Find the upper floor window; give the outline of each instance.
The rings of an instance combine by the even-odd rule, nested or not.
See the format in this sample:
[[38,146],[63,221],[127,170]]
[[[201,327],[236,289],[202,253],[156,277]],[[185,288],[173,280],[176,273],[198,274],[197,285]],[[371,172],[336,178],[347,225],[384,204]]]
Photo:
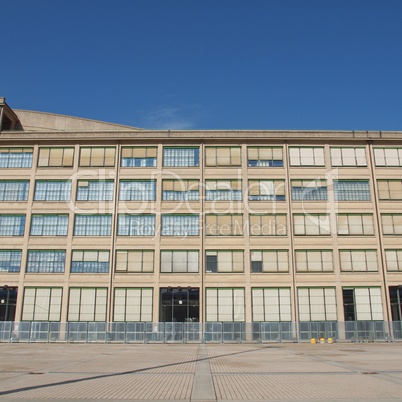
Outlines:
[[109,273],[109,250],[73,250],[72,252],[71,273]]
[[402,181],[400,180],[379,180],[377,181],[378,189],[378,195],[380,200],[402,200]]
[[290,166],[325,166],[324,153],[324,147],[289,147]]
[[27,201],[28,197],[29,187],[29,180],[0,180],[0,201]]
[[180,180],[173,180],[167,179],[162,181],[162,201],[199,201],[199,180],[188,180],[184,179]]
[[402,249],[386,249],[385,252],[387,271],[402,271]]
[[199,166],[199,147],[163,147],[163,167],[195,167]]
[[334,180],[334,195],[335,201],[370,201],[371,198],[370,193],[369,180]]
[[243,236],[243,214],[206,214],[206,236]]
[[106,181],[98,180],[78,180],[77,187],[77,193],[76,197],[77,201],[113,201],[114,180],[104,180]]
[[32,236],[66,236],[68,231],[68,222],[69,218],[67,214],[33,214],[32,216],[30,234]]
[[287,250],[251,250],[251,273],[262,273],[264,272],[269,273],[288,272],[289,271],[288,252]]
[[65,268],[65,260],[66,254],[65,250],[28,250],[27,265],[26,272],[31,273],[63,273]]
[[402,214],[381,214],[382,228],[384,236],[385,235],[402,235]]
[[206,201],[238,201],[242,200],[241,180],[206,180]]
[[74,147],[60,148],[50,148],[40,147],[39,150],[38,167],[72,167],[74,159]]
[[359,147],[355,148],[351,147],[331,147],[331,156],[332,166],[367,166],[366,153],[366,149],[363,147]]
[[154,270],[154,250],[116,250],[116,273],[152,273]]
[[248,180],[248,189],[249,195],[248,197],[249,201],[267,201],[272,200],[285,201],[285,184],[284,180]]
[[112,220],[110,214],[98,214],[94,215],[86,214],[76,214],[75,217],[74,232],[74,236],[111,236],[111,228]]
[[370,236],[374,235],[374,223],[372,214],[337,214],[338,231],[338,235]]
[[21,250],[0,250],[0,272],[20,272],[20,271],[22,252]]
[[330,224],[329,215],[325,214],[309,214],[293,214],[294,230],[294,234],[297,235],[319,236],[326,235],[330,235]]
[[287,236],[287,219],[286,214],[250,214],[249,216],[250,236]]
[[33,148],[0,148],[0,168],[32,168],[33,152]]
[[80,161],[79,165],[82,167],[113,167],[115,164],[115,147],[80,147]]
[[375,165],[379,167],[383,166],[386,167],[398,167],[402,166],[402,148],[374,148]]
[[71,192],[71,180],[36,180],[35,184],[34,199],[36,201],[69,201]]
[[198,264],[198,259],[199,255],[198,251],[186,250],[162,250],[161,253],[161,264],[160,273],[196,273],[199,271]]
[[122,152],[121,167],[157,167],[157,147],[122,147]]
[[248,167],[283,167],[283,151],[282,147],[248,147]]
[[340,259],[340,263],[341,271],[359,271],[357,272],[366,271],[378,271],[377,250],[359,250],[355,249],[353,250],[339,250]]
[[118,214],[118,223],[117,236],[155,236],[155,215],[147,214]]
[[291,185],[292,201],[327,201],[328,197],[327,185],[326,180],[309,179],[307,180],[291,180]]
[[0,236],[23,236],[25,227],[25,219],[26,219],[25,215],[0,214]]
[[241,167],[241,147],[225,147],[221,146],[221,147],[208,146],[205,148],[206,156],[206,166],[225,167],[236,166]]
[[206,250],[206,257],[205,268],[207,273],[215,273],[238,272],[244,272],[243,250]]
[[156,180],[120,180],[120,190],[119,197],[120,201],[154,201],[156,198]]
[[295,258],[296,268],[297,272],[333,272],[333,258],[331,250],[296,250],[295,254]]
[[162,236],[199,236],[199,215],[197,214],[188,215],[172,214],[166,214],[162,216]]

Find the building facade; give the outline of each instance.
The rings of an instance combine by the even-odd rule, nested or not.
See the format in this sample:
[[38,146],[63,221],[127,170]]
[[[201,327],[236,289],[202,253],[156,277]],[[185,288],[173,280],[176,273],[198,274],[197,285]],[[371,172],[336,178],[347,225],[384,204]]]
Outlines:
[[378,328],[384,336],[400,337],[402,273],[402,132],[236,131],[153,131],[44,113],[13,110],[0,98],[0,240],[1,320],[6,322],[103,323],[249,323],[259,330],[266,328],[326,324],[336,328],[338,338],[348,339],[356,335],[347,328]]

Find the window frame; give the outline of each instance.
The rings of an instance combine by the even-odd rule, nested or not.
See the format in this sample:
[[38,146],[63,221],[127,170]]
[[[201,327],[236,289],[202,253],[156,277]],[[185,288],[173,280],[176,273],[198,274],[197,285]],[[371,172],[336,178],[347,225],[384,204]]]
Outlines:
[[[43,146],[45,147],[39,147],[38,152],[37,168],[72,168],[74,165],[75,147],[49,147]],[[53,163],[50,161],[56,159],[58,157],[50,154],[55,153],[60,149],[61,151],[60,163]],[[42,151],[44,154],[47,150],[49,155],[41,155]],[[72,155],[68,155],[69,152]],[[71,162],[67,162],[70,160],[71,158]]]

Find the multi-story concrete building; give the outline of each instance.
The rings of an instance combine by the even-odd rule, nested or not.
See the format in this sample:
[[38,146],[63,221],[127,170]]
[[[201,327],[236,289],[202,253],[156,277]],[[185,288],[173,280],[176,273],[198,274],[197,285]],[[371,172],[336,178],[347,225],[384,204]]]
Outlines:
[[402,273],[402,132],[272,131],[155,131],[45,113],[13,110],[0,98],[0,239],[1,320],[20,322],[171,323],[227,323],[233,329],[235,323],[253,323],[253,339],[309,339],[315,328],[348,340],[358,334],[400,337]]

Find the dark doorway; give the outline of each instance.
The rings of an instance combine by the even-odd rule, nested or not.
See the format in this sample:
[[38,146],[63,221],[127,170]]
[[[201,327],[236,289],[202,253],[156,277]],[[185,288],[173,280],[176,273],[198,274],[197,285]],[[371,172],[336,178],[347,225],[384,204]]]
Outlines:
[[6,285],[0,288],[0,321],[14,321],[15,317],[16,306],[17,298],[17,288],[11,287]]
[[199,288],[186,287],[177,287],[160,288],[160,322],[199,322]]
[[390,286],[389,289],[391,307],[392,321],[402,321],[402,285],[398,285],[400,286]]

